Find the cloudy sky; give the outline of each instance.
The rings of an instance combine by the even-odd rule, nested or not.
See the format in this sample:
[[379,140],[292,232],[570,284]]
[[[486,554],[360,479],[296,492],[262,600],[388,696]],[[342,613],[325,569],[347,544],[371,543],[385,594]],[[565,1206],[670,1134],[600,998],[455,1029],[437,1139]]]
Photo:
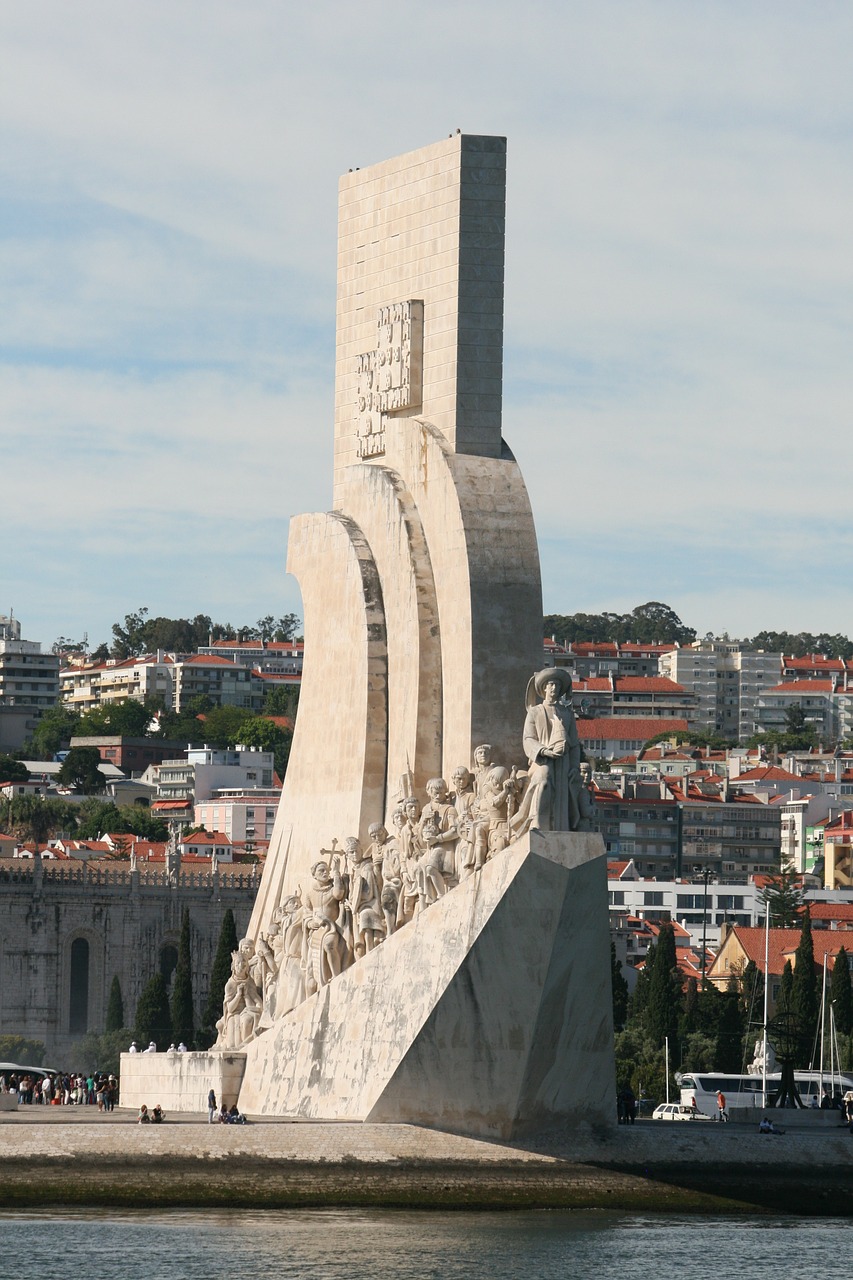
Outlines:
[[421,4],[198,0],[30,0],[0,9],[3,73],[0,77],[0,492],[5,536],[0,541],[0,614],[13,607],[29,639],[108,638],[111,623],[140,606],[171,617],[205,613],[238,624],[301,607],[297,585],[283,573],[289,515],[330,506],[337,176],[462,130],[507,135],[509,146],[504,433],[520,460],[537,515],[547,611],[628,609],[651,598],[667,602],[695,628],[746,636],[763,627],[853,632],[850,577],[853,276],[853,7],[845,1],[543,0]]

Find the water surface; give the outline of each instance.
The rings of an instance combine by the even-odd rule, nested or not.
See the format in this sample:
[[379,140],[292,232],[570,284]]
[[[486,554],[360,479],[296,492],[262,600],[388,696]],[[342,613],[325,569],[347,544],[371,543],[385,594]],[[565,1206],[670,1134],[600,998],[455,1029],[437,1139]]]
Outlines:
[[714,1280],[731,1273],[743,1280],[782,1280],[795,1274],[826,1280],[847,1273],[850,1220],[634,1216],[594,1212],[420,1213],[373,1210],[157,1211],[0,1211],[0,1280],[236,1280],[279,1280],[297,1276],[316,1280],[457,1280],[624,1280],[631,1276],[657,1277],[662,1269],[684,1280]]

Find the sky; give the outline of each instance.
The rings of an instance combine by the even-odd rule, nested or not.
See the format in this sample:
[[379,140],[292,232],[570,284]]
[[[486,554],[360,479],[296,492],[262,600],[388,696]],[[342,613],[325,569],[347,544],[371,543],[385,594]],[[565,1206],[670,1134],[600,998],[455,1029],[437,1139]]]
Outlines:
[[853,7],[844,1],[518,0],[285,4],[280,1],[31,0],[0,8],[0,511],[0,614],[13,609],[27,639],[110,639],[111,624],[143,606],[154,616],[209,616],[238,625],[301,608],[298,584],[284,573],[289,516],[331,506],[337,177],[444,137],[454,130],[508,136],[504,394],[504,435],[521,464],[537,520],[546,612],[626,611],[650,599],[666,602],[696,631],[748,636],[764,628],[853,634],[851,476],[853,277]]

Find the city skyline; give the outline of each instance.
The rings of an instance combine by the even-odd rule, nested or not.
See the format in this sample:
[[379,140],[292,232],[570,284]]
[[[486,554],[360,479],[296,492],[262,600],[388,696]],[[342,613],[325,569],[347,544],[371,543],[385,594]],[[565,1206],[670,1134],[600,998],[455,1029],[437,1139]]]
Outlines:
[[696,10],[678,3],[464,7],[321,4],[304,14],[262,0],[247,12],[189,2],[178,11],[157,3],[127,13],[85,1],[72,11],[48,1],[0,17],[10,64],[0,89],[4,120],[0,417],[8,535],[0,552],[0,614],[13,607],[26,637],[50,645],[59,634],[109,641],[111,624],[144,604],[154,617],[205,614],[236,625],[302,608],[296,584],[284,574],[288,517],[330,506],[334,355],[336,182],[341,173],[423,145],[457,129],[509,137],[503,433],[522,466],[538,527],[546,613],[625,611],[651,598],[667,602],[695,629],[749,636],[763,628],[853,633],[849,592],[837,586],[850,559],[851,521],[836,509],[851,468],[835,444],[850,398],[851,169],[847,152],[852,97],[846,65],[853,15],[825,2],[809,10],[752,2]]

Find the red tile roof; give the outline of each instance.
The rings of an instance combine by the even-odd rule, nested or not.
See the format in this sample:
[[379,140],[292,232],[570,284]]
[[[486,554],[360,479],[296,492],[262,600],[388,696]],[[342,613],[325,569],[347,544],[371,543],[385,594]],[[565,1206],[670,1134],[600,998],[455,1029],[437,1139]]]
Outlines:
[[[786,960],[792,961],[802,934],[800,928],[770,928],[769,933],[769,973],[781,976]],[[748,959],[753,961],[763,973],[765,965],[765,929],[761,927],[749,927],[733,926],[733,930]],[[815,965],[823,966],[824,958],[832,959],[843,945],[846,951],[850,945],[850,938],[845,936],[845,931],[825,930],[813,930]],[[720,973],[714,977],[728,976]]]
[[833,684],[832,680],[811,679],[807,680],[795,680],[781,683],[764,689],[765,694],[769,693],[807,695],[812,695],[816,693],[833,691]]
[[577,717],[578,733],[581,741],[600,740],[619,740],[644,742],[660,733],[672,733],[688,731],[687,721],[682,718],[658,717],[610,717],[588,718]]

